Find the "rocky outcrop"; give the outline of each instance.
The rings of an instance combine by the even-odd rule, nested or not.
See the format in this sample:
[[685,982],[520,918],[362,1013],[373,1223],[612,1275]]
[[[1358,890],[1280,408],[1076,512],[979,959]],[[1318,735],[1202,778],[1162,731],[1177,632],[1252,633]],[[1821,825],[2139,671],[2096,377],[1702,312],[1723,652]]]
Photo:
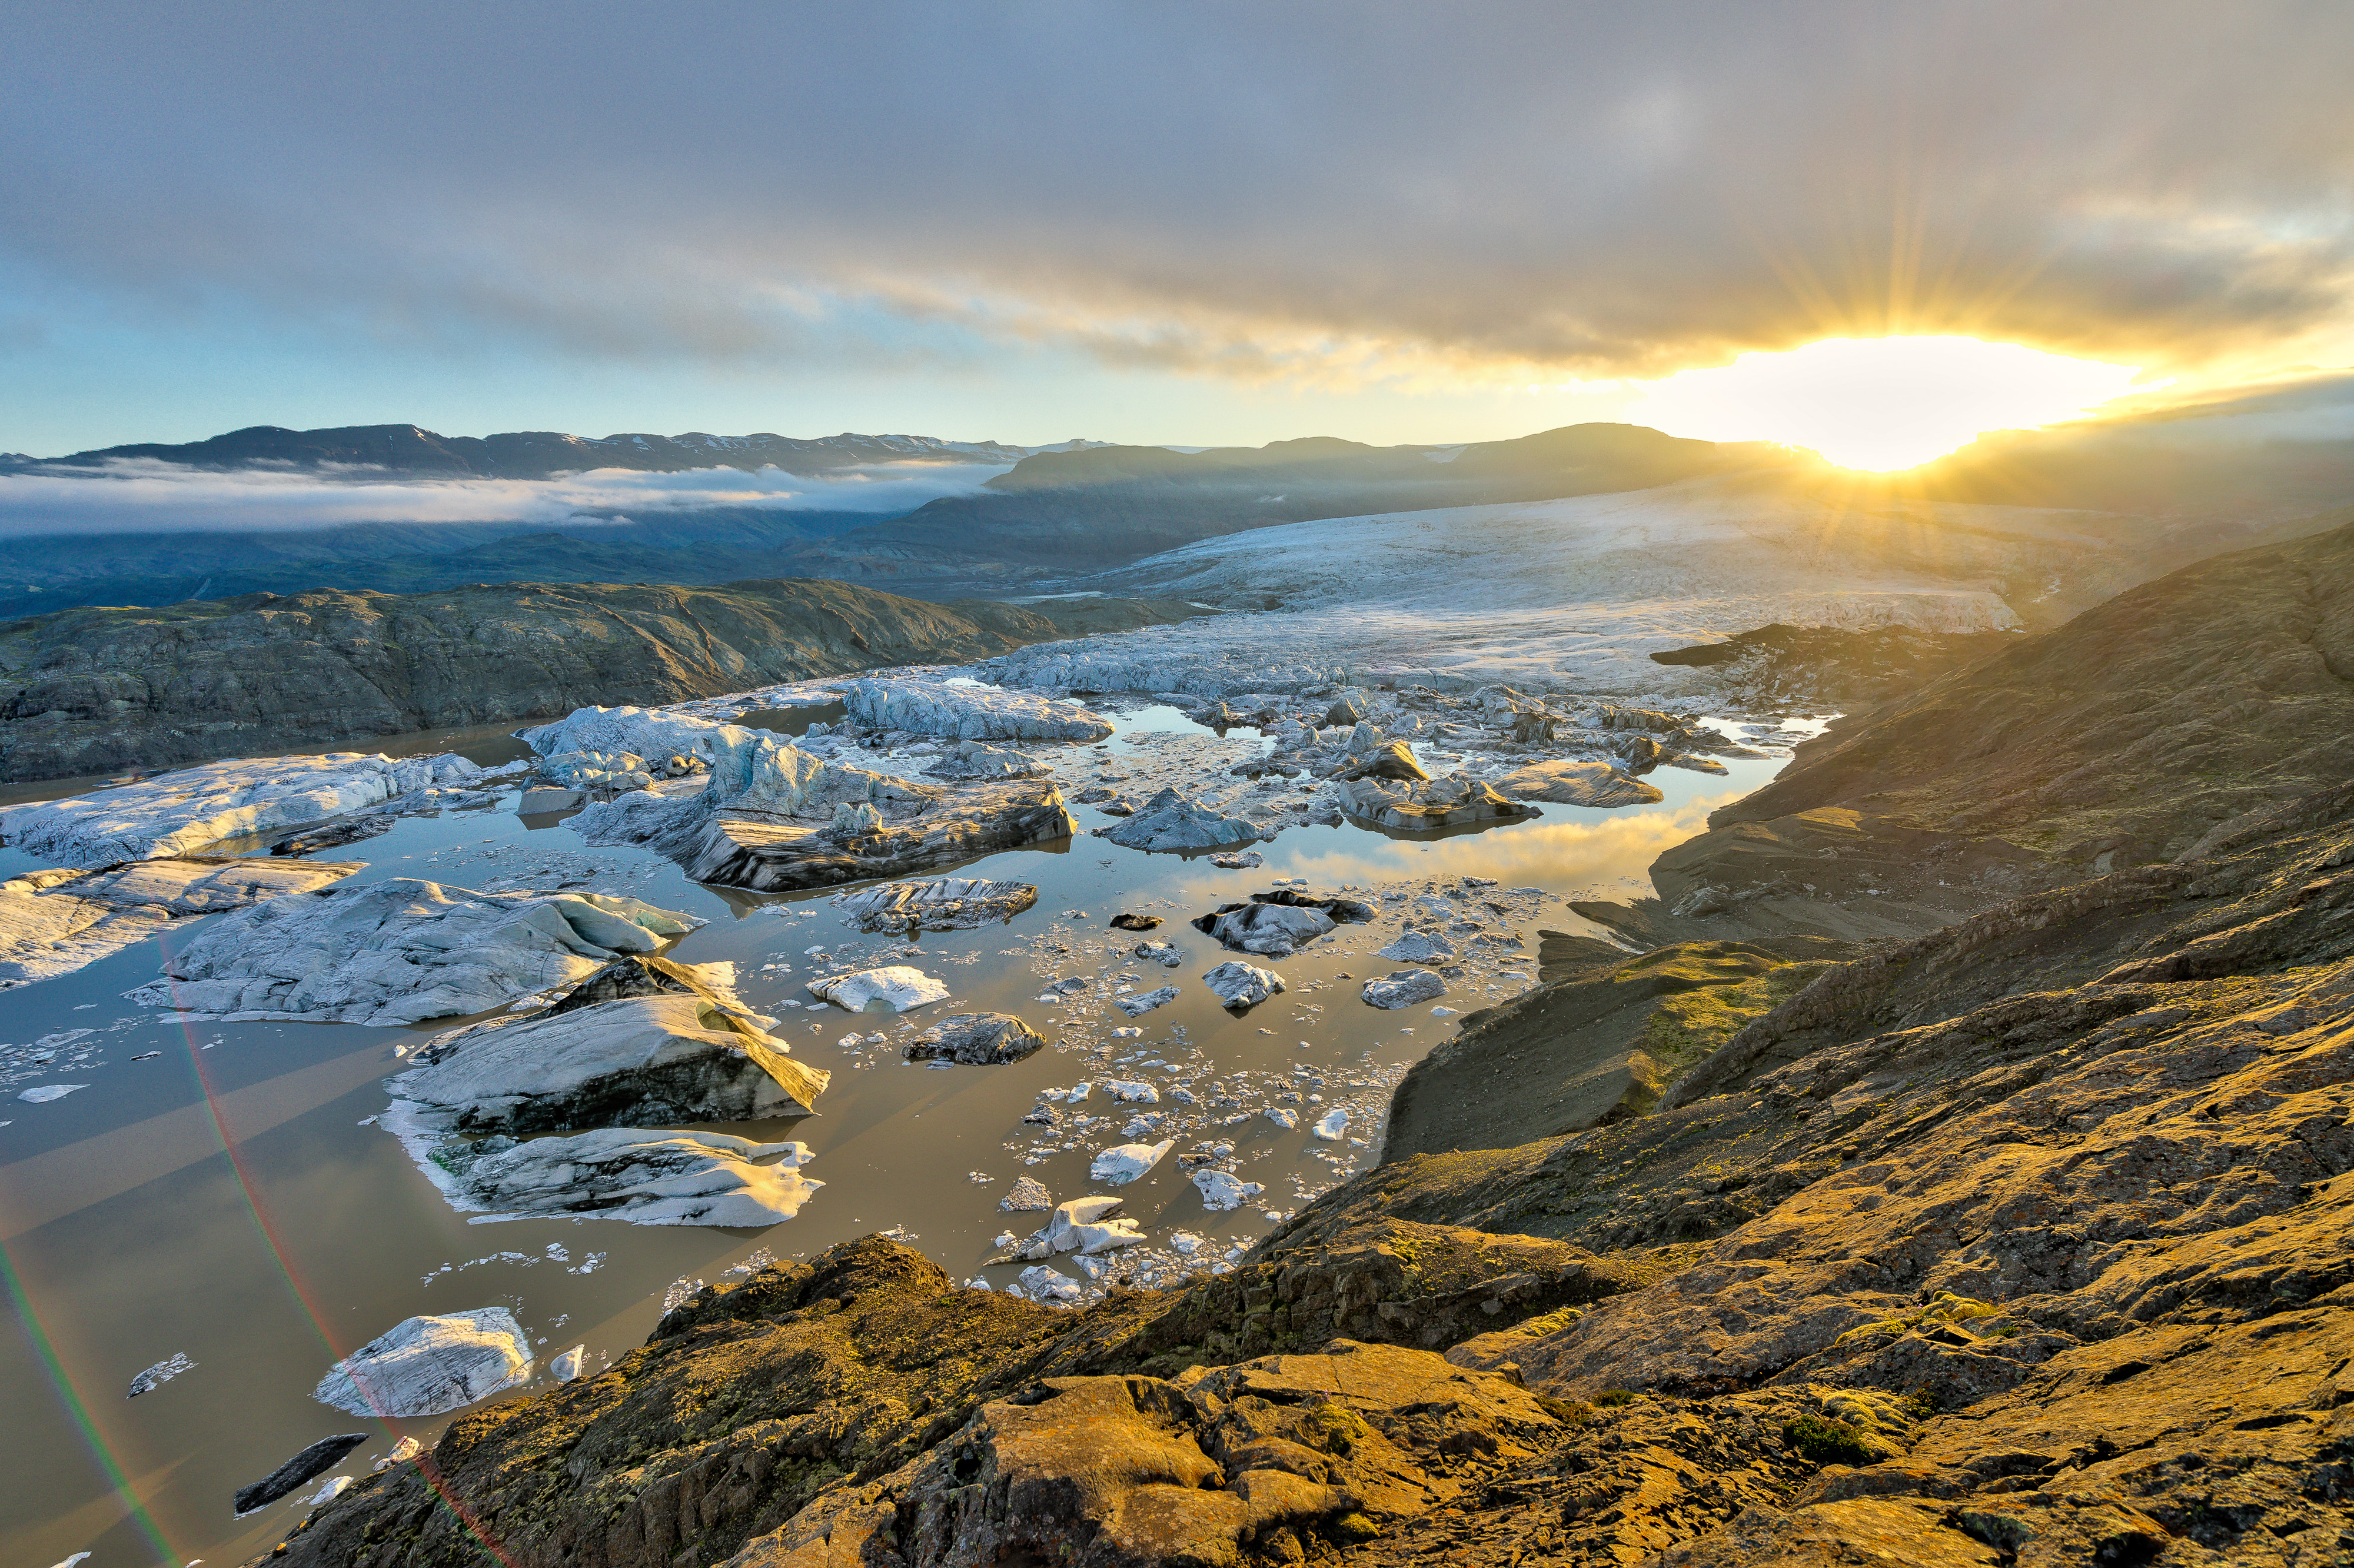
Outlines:
[[604,583],[472,585],[408,596],[323,588],[139,609],[73,609],[0,626],[0,781],[91,775],[559,714],[592,703],[660,704],[889,665],[972,661],[1061,634],[1049,620],[1002,605],[983,622],[940,606],[829,580],[797,578],[738,582],[711,588]]
[[[1820,938],[1787,938],[1750,942],[1686,943],[1611,961],[1462,1018],[1457,1035],[1437,1044],[1410,1068],[1394,1094],[1384,1149],[1385,1160],[1465,1149],[1515,1147],[1644,1114],[1653,1109],[1675,1078],[1726,1043],[1740,1027],[1796,992],[1851,949]],[[1440,994],[1433,975],[1427,997]]]
[[477,786],[485,775],[476,764],[454,755],[402,758],[342,753],[217,763],[73,797],[0,810],[0,835],[10,846],[76,866],[97,866],[158,856],[186,855],[229,840],[264,835],[385,804],[424,790]]
[[843,700],[851,717],[871,728],[903,731],[969,741],[1006,740],[1087,742],[1111,736],[1112,725],[1079,705],[1044,698],[1034,694],[966,682],[896,677],[853,682],[844,688]]
[[365,868],[364,863],[327,863],[282,859],[183,856],[136,862],[93,871],[49,870],[28,872],[0,883],[0,990],[69,972],[164,931],[175,919],[190,918],[325,886]]

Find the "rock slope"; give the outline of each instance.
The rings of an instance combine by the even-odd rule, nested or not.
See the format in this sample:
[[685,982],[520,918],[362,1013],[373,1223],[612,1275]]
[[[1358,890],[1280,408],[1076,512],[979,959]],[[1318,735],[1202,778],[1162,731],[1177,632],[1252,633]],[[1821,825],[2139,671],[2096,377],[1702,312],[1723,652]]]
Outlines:
[[596,703],[660,704],[874,667],[973,660],[1063,634],[1049,617],[1002,604],[981,618],[834,581],[777,578],[714,588],[513,583],[404,596],[329,589],[177,604],[162,609],[75,609],[0,624],[0,781],[86,776],[355,741],[365,737],[557,715]]

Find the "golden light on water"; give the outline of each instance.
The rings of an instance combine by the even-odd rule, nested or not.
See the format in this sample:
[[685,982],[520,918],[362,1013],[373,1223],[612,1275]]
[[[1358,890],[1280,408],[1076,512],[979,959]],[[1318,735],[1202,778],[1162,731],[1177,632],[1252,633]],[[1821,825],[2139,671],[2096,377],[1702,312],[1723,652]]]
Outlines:
[[1684,371],[1650,384],[1628,418],[1671,434],[1722,441],[1765,440],[1808,448],[1842,467],[1882,472],[1909,468],[1950,452],[1987,431],[2032,428],[2080,416],[2129,391],[2140,367],[2067,357],[2014,344],[1990,343],[1966,336],[1898,336],[1826,339],[1787,353],[1744,353],[1730,366]]

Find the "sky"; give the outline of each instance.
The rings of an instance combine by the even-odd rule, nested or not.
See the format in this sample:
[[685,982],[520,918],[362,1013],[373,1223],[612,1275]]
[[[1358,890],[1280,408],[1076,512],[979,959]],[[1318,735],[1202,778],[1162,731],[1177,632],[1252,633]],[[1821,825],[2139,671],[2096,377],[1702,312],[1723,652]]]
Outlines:
[[2064,356],[1969,404],[1972,418],[2031,424],[2124,394],[2136,407],[2354,360],[2354,8],[2341,4],[1970,4],[949,5],[137,4],[11,6],[0,63],[0,449],[45,455],[126,441],[192,440],[242,426],[413,422],[441,431],[907,431],[959,439],[1253,444],[1305,435],[1452,443],[1620,417],[1717,439],[1799,440],[1888,400],[1887,387],[1966,382],[1991,365],[1918,358],[1795,387],[1789,353],[1830,338],[1966,337]]

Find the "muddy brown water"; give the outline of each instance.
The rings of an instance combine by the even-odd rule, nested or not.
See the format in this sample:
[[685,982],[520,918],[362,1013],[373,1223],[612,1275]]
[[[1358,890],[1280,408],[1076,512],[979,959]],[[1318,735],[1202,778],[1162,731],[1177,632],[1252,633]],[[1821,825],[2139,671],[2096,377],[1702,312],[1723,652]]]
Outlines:
[[[10,1562],[46,1565],[86,1551],[89,1568],[238,1563],[281,1539],[319,1482],[243,1520],[231,1518],[229,1496],[321,1436],[365,1430],[370,1440],[325,1475],[359,1475],[402,1435],[429,1443],[448,1419],[363,1421],[315,1403],[311,1391],[333,1361],[410,1316],[504,1304],[527,1327],[541,1364],[580,1343],[591,1369],[642,1342],[674,1281],[712,1280],[762,1255],[796,1257],[892,1227],[958,1277],[1010,1284],[1017,1269],[981,1266],[999,1234],[1026,1234],[1044,1218],[996,1208],[1016,1176],[1037,1177],[1057,1199],[1089,1192],[1089,1153],[1124,1138],[1120,1116],[1183,1107],[1108,1107],[1108,1076],[1193,1084],[1204,1101],[1175,1150],[1230,1141],[1232,1170],[1267,1191],[1242,1209],[1210,1213],[1174,1154],[1120,1194],[1154,1245],[1138,1267],[1173,1270],[1171,1237],[1199,1237],[1188,1265],[1214,1264],[1376,1157],[1389,1087],[1405,1066],[1454,1027],[1425,1007],[1383,1013],[1360,1001],[1357,980],[1399,967],[1369,956],[1397,927],[1348,927],[1273,967],[1291,989],[1240,1017],[1223,1010],[1198,977],[1228,957],[1185,920],[1289,877],[1320,889],[1452,886],[1471,876],[1547,894],[1516,927],[1524,960],[1455,984],[1443,1002],[1469,1012],[1521,987],[1493,971],[1533,972],[1537,929],[1585,929],[1560,900],[1646,892],[1649,862],[1783,765],[1736,760],[1725,778],[1660,769],[1664,802],[1603,812],[1553,806],[1538,820],[1430,841],[1390,837],[1350,825],[1293,829],[1262,846],[1263,869],[1222,871],[1205,858],[1142,854],[1094,837],[982,858],[958,873],[1034,882],[1039,904],[1007,926],[903,940],[859,934],[819,892],[773,898],[701,887],[642,851],[589,848],[562,825],[498,810],[414,819],[332,856],[369,862],[355,882],[412,875],[465,887],[574,885],[635,895],[710,921],[671,950],[684,961],[734,960],[745,1000],[771,1013],[799,1057],[836,1075],[814,1118],[718,1129],[812,1146],[806,1174],[825,1183],[795,1219],[761,1231],[647,1227],[604,1220],[471,1221],[451,1210],[375,1118],[398,1048],[445,1028],[167,1022],[122,1001],[194,923],[68,976],[0,994],[0,1045],[55,1040],[48,1065],[0,1051],[0,1240],[16,1325],[0,1353],[0,1532]],[[1014,1065],[935,1071],[899,1062],[900,1019],[801,1006],[822,945],[832,959],[913,963],[949,983],[951,999],[906,1019],[985,1008],[1022,1013],[1057,1043]],[[1076,1138],[1023,1124],[1044,1087],[1094,1083],[1089,1110],[1113,1118]],[[1106,927],[1123,909],[1157,913],[1188,962],[1172,971],[1124,956],[1138,938]],[[1174,983],[1180,1000],[1133,1021],[1103,1005],[1121,973],[1140,991]],[[1123,715],[1111,756],[1134,734],[1194,728],[1172,709]],[[148,1394],[125,1397],[134,1375],[178,1353],[194,1365]],[[1351,1142],[1315,1139],[1310,1124],[1335,1105],[1352,1109]],[[1097,981],[1071,1003],[1042,1002],[1044,980],[1066,974]],[[1296,1129],[1266,1119],[1281,1078],[1301,1096]],[[1212,1086],[1238,1100],[1246,1119],[1207,1126]],[[504,736],[442,733],[417,746],[496,748]],[[47,1104],[19,1101],[23,1088],[56,1082],[87,1086]],[[34,863],[0,848],[0,874]],[[780,711],[779,727],[826,715]],[[1078,807],[1083,830],[1112,821]]]

